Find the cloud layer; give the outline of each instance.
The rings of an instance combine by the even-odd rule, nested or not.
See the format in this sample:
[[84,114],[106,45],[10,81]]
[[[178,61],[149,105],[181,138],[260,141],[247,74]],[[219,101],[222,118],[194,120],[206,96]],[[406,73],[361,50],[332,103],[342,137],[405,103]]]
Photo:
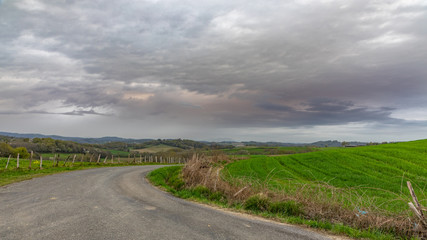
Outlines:
[[284,1],[280,0],[228,1],[161,0],[127,1],[79,1],[5,0],[0,2],[0,123],[4,131],[35,132],[85,136],[116,135],[126,137],[184,137],[200,139],[230,138],[250,140],[309,141],[327,138],[367,140],[396,140],[396,130],[401,130],[399,137],[403,140],[425,138],[418,129],[427,129],[427,67],[427,4],[422,0],[378,1],[348,1],[318,0]]

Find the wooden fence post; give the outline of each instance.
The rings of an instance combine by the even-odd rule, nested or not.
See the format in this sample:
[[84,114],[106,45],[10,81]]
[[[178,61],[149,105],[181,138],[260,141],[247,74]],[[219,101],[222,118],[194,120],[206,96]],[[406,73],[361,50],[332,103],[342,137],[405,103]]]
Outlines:
[[98,155],[97,163],[98,165],[100,160],[101,154]]
[[56,167],[58,167],[59,166],[60,156],[58,153],[56,156],[55,154],[55,163],[56,161],[55,166]]
[[408,204],[410,208],[420,220],[423,230],[427,231],[427,221],[424,216],[423,211],[423,210],[427,210],[421,206],[419,202],[411,184],[408,180],[407,182],[407,185],[411,195],[414,203],[410,202],[408,202]]
[[12,155],[9,155],[5,169],[9,168],[8,167],[11,156]]
[[17,155],[17,168],[19,168],[19,152]]
[[65,160],[63,164],[63,166],[66,166],[66,162],[70,159],[71,155],[69,155]]
[[27,168],[31,169],[32,165],[33,155],[33,151],[31,151],[30,154],[29,167]]
[[104,160],[103,162],[105,165],[108,158],[108,155],[107,155]]
[[40,167],[38,168],[43,169],[42,165],[43,163],[43,158],[41,154],[40,157]]
[[72,162],[72,165],[74,165],[76,157],[76,154],[74,154]]

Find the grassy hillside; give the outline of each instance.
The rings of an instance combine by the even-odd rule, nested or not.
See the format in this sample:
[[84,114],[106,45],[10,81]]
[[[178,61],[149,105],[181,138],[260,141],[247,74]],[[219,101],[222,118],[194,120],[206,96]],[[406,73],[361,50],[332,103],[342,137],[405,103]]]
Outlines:
[[140,153],[155,153],[164,152],[175,149],[178,150],[183,150],[177,147],[165,145],[163,144],[159,144],[161,145],[147,146],[146,148],[140,149],[133,149],[133,151],[136,151]]
[[281,155],[290,154],[301,153],[317,151],[320,149],[318,148],[304,146],[286,147],[255,147],[249,146],[251,147],[239,147],[231,149],[224,149],[223,152],[227,154],[234,154],[241,155],[239,154],[261,155]]
[[406,181],[411,181],[416,188],[416,192],[422,200],[422,204],[427,205],[427,140],[420,140],[411,142],[386,144],[382,145],[351,148],[336,149],[285,156],[272,157],[262,156],[253,156],[249,159],[240,161],[227,165],[223,171],[236,178],[246,178],[254,182],[268,183],[269,188],[283,189],[293,191],[296,185],[311,184],[322,182],[335,187],[351,189],[354,198],[362,196],[365,202],[360,204],[370,205],[374,204],[384,209],[394,211],[400,211],[407,208],[407,202],[399,196],[409,196],[406,186]]

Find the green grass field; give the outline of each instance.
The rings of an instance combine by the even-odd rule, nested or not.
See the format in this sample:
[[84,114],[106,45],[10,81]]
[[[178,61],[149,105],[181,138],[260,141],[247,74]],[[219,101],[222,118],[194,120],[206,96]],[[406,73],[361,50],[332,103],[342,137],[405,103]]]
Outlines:
[[351,148],[333,149],[308,153],[274,157],[260,156],[251,156],[250,159],[235,162],[227,165],[223,171],[233,178],[245,178],[249,181],[261,183],[268,183],[269,188],[292,191],[296,185],[323,183],[339,188],[352,189],[354,197],[364,197],[366,205],[375,204],[386,210],[397,212],[407,209],[407,201],[398,196],[410,196],[406,186],[406,181],[411,181],[417,194],[421,200],[422,204],[427,205],[427,140],[420,140],[411,142],[386,144],[382,145]]
[[110,152],[113,156],[114,154],[114,157],[120,156],[121,157],[127,157],[129,154],[130,153],[126,151],[114,150],[105,149],[105,150]]
[[304,153],[309,152],[318,151],[319,148],[307,147],[236,147],[238,148],[228,149],[224,149],[223,152],[227,154],[233,154],[240,155],[244,154],[257,155],[282,155],[300,153]]

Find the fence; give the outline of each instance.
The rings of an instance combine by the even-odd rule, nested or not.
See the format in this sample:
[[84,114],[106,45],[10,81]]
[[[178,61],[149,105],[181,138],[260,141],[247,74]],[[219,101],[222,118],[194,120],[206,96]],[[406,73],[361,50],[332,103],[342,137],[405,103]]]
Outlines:
[[[126,158],[118,156],[110,155],[105,156],[101,162],[101,154],[96,155],[94,154],[74,154],[69,155],[64,159],[60,159],[60,154],[56,154],[52,157],[48,157],[47,159],[43,159],[42,154],[37,162],[33,161],[33,152],[30,153],[30,158],[25,161],[25,166],[28,161],[28,168],[33,169],[37,168],[41,169],[45,166],[49,165],[51,167],[67,166],[69,165],[73,166],[78,163],[82,164],[85,163],[108,164],[112,165],[115,164],[119,165],[128,164],[183,164],[188,161],[188,157],[182,157],[158,155],[154,154],[146,155],[130,155]],[[16,169],[22,168],[22,160],[20,157],[19,152],[16,157]],[[13,156],[9,155],[4,169],[10,169],[11,161],[12,157]],[[37,167],[33,166],[36,162]],[[44,162],[48,163],[50,164],[44,164]]]

